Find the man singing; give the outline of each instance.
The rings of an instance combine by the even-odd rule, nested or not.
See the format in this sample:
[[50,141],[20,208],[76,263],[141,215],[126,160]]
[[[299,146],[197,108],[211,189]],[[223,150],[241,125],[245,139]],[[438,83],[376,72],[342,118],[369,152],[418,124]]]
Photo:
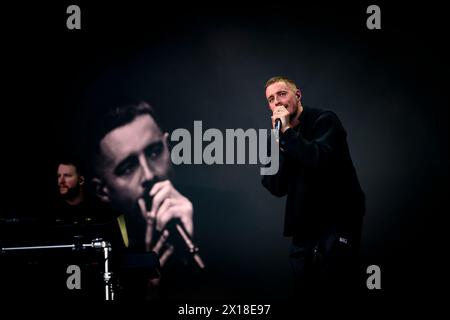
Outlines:
[[273,129],[277,120],[281,121],[279,142],[280,154],[280,170],[274,175],[263,177],[262,183],[274,196],[281,197],[287,195],[285,214],[284,236],[292,237],[290,261],[294,274],[296,293],[319,292],[324,289],[343,290],[354,289],[358,278],[358,255],[361,235],[362,219],[365,209],[365,197],[359,183],[351,158],[346,138],[346,132],[336,114],[330,111],[311,108],[302,105],[302,94],[293,81],[285,77],[273,77],[266,82],[266,96],[272,115],[271,119]]

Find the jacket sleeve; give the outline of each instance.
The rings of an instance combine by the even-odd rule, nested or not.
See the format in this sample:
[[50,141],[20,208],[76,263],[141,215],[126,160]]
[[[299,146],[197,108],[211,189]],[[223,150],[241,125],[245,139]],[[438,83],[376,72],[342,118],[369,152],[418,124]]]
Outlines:
[[[288,171],[286,167],[287,165],[285,157],[281,151],[279,154],[279,168],[276,174],[272,175],[264,175],[262,179],[262,183],[264,187],[270,191],[270,193],[278,197],[285,196],[288,192],[288,180],[287,171]],[[269,137],[268,142],[269,157],[271,154],[271,145]]]
[[327,166],[334,152],[346,139],[346,133],[341,123],[336,115],[330,111],[325,111],[317,118],[313,126],[311,139],[307,140],[300,134],[291,129],[287,129],[280,138],[280,143],[281,147],[284,151],[286,158],[292,159],[295,163],[300,165],[307,169],[311,169],[315,170]]

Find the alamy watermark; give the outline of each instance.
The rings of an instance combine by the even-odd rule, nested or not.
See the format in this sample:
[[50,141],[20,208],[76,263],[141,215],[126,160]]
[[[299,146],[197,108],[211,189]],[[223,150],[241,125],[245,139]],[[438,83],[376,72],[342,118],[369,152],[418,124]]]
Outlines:
[[[202,121],[194,121],[194,133],[193,138],[187,129],[179,128],[173,131],[171,135],[171,141],[179,142],[172,148],[171,155],[171,159],[174,165],[185,164],[205,164],[210,165],[217,164],[221,165],[226,164],[258,164],[258,160],[264,167],[260,168],[260,175],[273,175],[277,173],[279,168],[279,151],[276,134],[276,130],[258,129],[258,130],[251,128],[244,131],[243,129],[225,129],[225,137],[223,132],[215,128],[210,128],[203,132]],[[270,139],[270,156],[268,148],[268,137],[270,131]],[[203,142],[210,142],[203,148]]]
[[75,289],[80,290],[81,288],[81,270],[79,266],[77,265],[69,265],[67,268],[66,273],[69,274],[69,275],[66,281],[66,285],[69,290],[73,290]]
[[371,15],[367,18],[366,23],[366,25],[369,30],[377,30],[381,29],[381,10],[379,6],[375,5],[371,5],[367,7],[366,13]]
[[381,289],[381,268],[377,265],[371,265],[367,267],[366,272],[369,276],[366,281],[366,285],[369,290],[380,289]]
[[81,10],[79,6],[77,5],[71,5],[67,7],[66,12],[67,14],[71,14],[67,17],[66,23],[66,27],[70,30],[75,30],[73,29],[80,30],[81,28]]

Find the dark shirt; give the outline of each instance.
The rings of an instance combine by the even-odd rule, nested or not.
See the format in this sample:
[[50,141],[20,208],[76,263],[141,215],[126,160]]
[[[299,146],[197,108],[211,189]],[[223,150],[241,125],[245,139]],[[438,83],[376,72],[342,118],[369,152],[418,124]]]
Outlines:
[[365,198],[357,177],[351,158],[346,138],[347,134],[335,113],[318,109],[305,107],[299,119],[300,123],[296,127],[287,129],[280,137],[280,159],[279,170],[275,175],[263,177],[262,183],[272,194],[281,197],[287,195],[285,214],[284,235],[300,239],[312,239],[316,238],[329,227],[334,225],[344,233],[350,221],[363,215],[365,210]]
[[99,238],[110,241],[116,245],[122,243],[120,236],[120,231],[118,227],[116,219],[119,214],[111,209],[109,206],[92,197],[86,196],[84,200],[79,204],[75,205],[71,205],[62,200],[58,200],[54,205],[48,218],[49,233],[55,232],[52,236],[54,240],[67,240],[63,238],[79,235],[83,237],[83,241],[88,242],[94,239]]

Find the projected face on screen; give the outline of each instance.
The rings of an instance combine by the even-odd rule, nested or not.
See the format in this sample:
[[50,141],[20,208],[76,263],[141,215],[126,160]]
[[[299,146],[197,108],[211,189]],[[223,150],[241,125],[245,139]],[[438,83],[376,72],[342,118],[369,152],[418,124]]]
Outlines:
[[132,122],[116,128],[110,132],[106,134],[100,143],[100,155],[102,158],[102,164],[101,171],[104,184],[104,190],[108,197],[110,202],[121,208],[130,208],[137,209],[137,202],[139,198],[146,197],[151,187],[157,182],[167,179],[171,168],[169,151],[167,147],[167,134],[163,134],[153,118],[146,113],[135,118]]

